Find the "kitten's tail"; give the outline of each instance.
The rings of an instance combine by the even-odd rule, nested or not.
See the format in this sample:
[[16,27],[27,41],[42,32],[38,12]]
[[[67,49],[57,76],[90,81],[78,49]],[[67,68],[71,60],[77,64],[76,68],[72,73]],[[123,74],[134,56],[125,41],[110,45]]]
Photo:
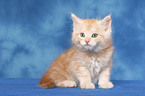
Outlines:
[[43,88],[52,88],[56,87],[56,85],[53,79],[52,80],[49,76],[45,75],[44,75],[39,82],[39,86]]

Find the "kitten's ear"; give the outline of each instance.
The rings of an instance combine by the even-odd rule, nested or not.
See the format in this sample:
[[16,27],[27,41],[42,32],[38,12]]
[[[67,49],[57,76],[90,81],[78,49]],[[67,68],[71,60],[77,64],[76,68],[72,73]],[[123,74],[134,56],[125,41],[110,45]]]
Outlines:
[[71,14],[71,15],[73,22],[74,25],[82,23],[82,20],[72,13]]
[[101,25],[103,25],[105,29],[106,30],[110,28],[111,28],[111,14],[110,14],[107,16],[102,20],[101,21]]

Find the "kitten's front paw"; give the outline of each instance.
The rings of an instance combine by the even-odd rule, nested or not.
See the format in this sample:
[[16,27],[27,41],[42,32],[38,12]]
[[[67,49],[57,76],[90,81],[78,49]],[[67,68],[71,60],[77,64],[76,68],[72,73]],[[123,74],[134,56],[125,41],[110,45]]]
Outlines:
[[95,85],[91,82],[84,82],[80,84],[80,88],[83,89],[95,89]]
[[103,82],[99,84],[99,88],[107,89],[112,88],[115,86],[111,83],[113,82]]

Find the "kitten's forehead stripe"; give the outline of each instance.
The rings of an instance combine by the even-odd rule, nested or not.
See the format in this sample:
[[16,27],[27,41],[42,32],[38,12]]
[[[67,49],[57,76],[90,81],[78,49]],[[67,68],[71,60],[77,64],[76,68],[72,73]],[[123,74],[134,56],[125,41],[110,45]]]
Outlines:
[[85,32],[92,32],[92,33],[96,32],[98,34],[103,35],[103,29],[99,23],[96,22],[99,20],[93,19],[88,19],[84,20],[84,23],[83,24]]
[[86,19],[88,20],[84,20],[86,21],[84,22],[86,26],[86,30],[89,30],[90,31],[96,23],[96,20],[94,19],[89,20],[91,19]]

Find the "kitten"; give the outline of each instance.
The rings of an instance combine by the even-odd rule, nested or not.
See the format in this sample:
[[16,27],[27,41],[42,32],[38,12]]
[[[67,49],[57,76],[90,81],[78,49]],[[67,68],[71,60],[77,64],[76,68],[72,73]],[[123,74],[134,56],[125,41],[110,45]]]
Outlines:
[[101,20],[95,19],[89,19],[83,20],[79,18],[73,14],[71,14],[71,15],[73,22],[73,26],[72,41],[74,45],[74,46],[58,57],[51,66],[46,73],[41,79],[39,83],[39,85],[43,88],[52,88],[56,86],[65,87],[75,87],[79,85],[81,89],[95,89],[95,83],[98,81],[99,88],[111,88],[114,86],[110,80],[109,81],[110,76],[110,72],[112,65],[112,56],[113,52],[112,39],[111,32],[112,34],[111,25],[111,15],[106,16],[105,18]]

